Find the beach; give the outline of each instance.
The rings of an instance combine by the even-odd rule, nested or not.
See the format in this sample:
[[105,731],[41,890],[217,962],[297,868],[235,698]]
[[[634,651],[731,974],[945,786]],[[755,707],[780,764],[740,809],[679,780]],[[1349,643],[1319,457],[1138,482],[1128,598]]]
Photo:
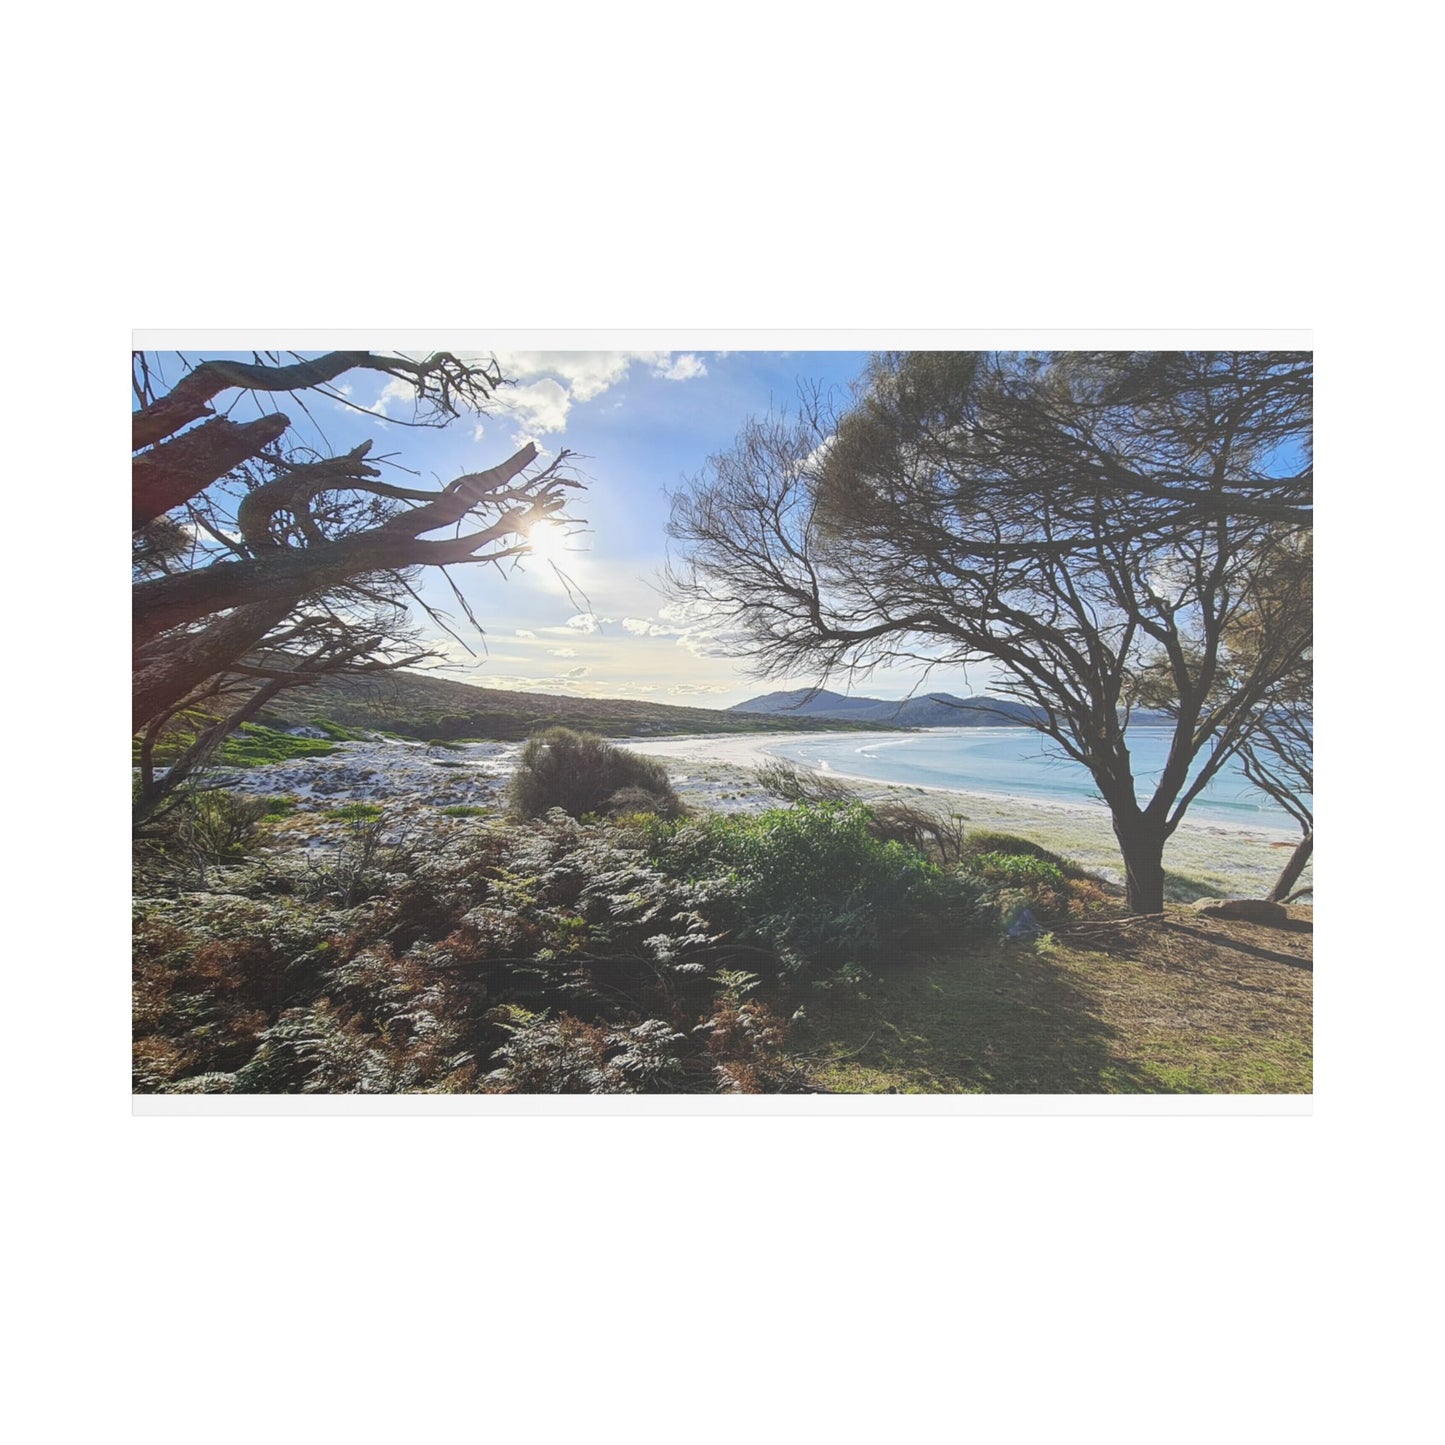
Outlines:
[[[474,805],[490,811],[503,808],[507,783],[523,744],[498,742],[439,745],[377,737],[369,741],[341,743],[333,754],[228,773],[223,785],[257,795],[288,795],[336,805],[360,800],[384,805],[398,824],[462,832],[465,824],[440,812],[445,807]],[[1032,840],[1119,885],[1123,867],[1104,805],[880,782],[829,767],[826,775],[845,780],[864,802],[902,801],[963,821],[968,829],[1009,833]],[[837,733],[802,732],[621,738],[616,744],[661,760],[681,800],[691,808],[757,813],[783,804],[757,782],[756,769],[777,759],[780,747],[838,738]],[[1167,894],[1180,903],[1204,895],[1264,897],[1298,839],[1287,833],[1186,817],[1166,848]],[[342,824],[314,810],[294,820],[295,842],[326,846]]]
[[[1073,804],[915,785],[886,784],[831,768],[827,775],[847,779],[864,802],[904,801],[962,819],[969,829],[1005,832],[1033,840],[1115,883],[1123,884],[1122,865],[1107,809],[1101,804]],[[618,744],[663,761],[680,796],[688,805],[732,811],[758,811],[779,803],[756,783],[755,769],[776,759],[780,745],[836,739],[837,733],[798,733],[617,739]],[[1201,889],[1224,896],[1264,897],[1274,882],[1299,837],[1280,831],[1194,820],[1186,816],[1165,849],[1165,870],[1180,877],[1168,889],[1180,902],[1201,895]]]

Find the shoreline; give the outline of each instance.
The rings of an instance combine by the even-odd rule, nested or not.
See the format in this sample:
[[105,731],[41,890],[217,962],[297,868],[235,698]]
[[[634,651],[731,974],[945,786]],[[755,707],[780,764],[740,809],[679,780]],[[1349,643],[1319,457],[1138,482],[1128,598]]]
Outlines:
[[[864,802],[930,800],[975,829],[1015,834],[1037,842],[1118,884],[1123,882],[1122,864],[1107,807],[1061,800],[1048,802],[1011,795],[919,784],[887,783],[834,768],[814,769],[798,762],[799,769],[850,782]],[[752,811],[779,804],[756,783],[755,770],[762,763],[781,760],[772,749],[778,745],[836,739],[837,733],[798,732],[615,738],[614,743],[664,761],[683,801],[706,807]],[[1166,846],[1165,869],[1229,896],[1264,897],[1298,839],[1282,830],[1193,819],[1186,815]],[[1183,881],[1176,886],[1181,894],[1191,892]]]

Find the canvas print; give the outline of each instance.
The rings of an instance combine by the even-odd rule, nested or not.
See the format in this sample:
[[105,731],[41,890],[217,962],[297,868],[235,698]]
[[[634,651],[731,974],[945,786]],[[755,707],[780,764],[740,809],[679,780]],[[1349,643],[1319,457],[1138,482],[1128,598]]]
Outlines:
[[1290,351],[200,351],[133,353],[133,1087],[137,1095],[930,1095],[1309,1094],[1312,1068],[1312,356]]

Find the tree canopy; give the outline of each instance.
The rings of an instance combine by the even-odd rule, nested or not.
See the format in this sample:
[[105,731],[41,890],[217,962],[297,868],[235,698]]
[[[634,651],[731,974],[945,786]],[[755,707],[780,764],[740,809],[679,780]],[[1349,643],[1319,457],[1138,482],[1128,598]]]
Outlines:
[[[812,402],[793,415],[756,420],[675,499],[670,530],[681,551],[669,575],[672,592],[726,633],[759,676],[856,676],[882,664],[992,664],[995,692],[1032,705],[1038,729],[1090,770],[1112,815],[1135,910],[1162,908],[1162,847],[1206,783],[1259,729],[1309,654],[1311,619],[1308,591],[1266,585],[1312,522],[1311,357],[1294,353],[936,353],[880,355],[839,413]],[[1147,800],[1139,798],[1127,740],[1131,711],[1148,698],[1174,718],[1169,757]]]

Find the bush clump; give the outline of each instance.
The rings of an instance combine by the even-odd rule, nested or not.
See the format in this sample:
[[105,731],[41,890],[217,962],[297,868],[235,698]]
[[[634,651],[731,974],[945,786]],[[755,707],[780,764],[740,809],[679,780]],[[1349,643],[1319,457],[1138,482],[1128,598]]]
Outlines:
[[[555,728],[527,740],[510,784],[508,799],[511,812],[522,820],[536,819],[555,807],[575,818],[613,811],[637,812],[638,793],[646,795],[646,810],[671,819],[683,811],[661,762],[617,747],[595,735]],[[625,795],[617,806],[612,805],[617,794]]]
[[1006,834],[982,831],[969,834],[965,845],[963,867],[990,895],[1002,920],[1011,921],[1026,907],[1048,920],[1084,917],[1108,909],[1112,903],[1105,885],[1077,865],[1028,840]]
[[243,723],[238,730],[227,737],[216,753],[216,761],[223,766],[248,768],[312,757],[328,756],[336,751],[336,740],[301,737],[253,723]]
[[975,881],[944,871],[905,843],[876,837],[873,811],[861,803],[826,802],[770,811],[753,817],[710,817],[701,823],[657,831],[651,844],[669,870],[693,876],[726,869],[726,882],[714,887],[714,922],[731,926],[736,938],[754,940],[775,950],[788,972],[831,971],[848,964],[888,964],[907,947],[929,944],[972,922],[980,912],[982,890]]

